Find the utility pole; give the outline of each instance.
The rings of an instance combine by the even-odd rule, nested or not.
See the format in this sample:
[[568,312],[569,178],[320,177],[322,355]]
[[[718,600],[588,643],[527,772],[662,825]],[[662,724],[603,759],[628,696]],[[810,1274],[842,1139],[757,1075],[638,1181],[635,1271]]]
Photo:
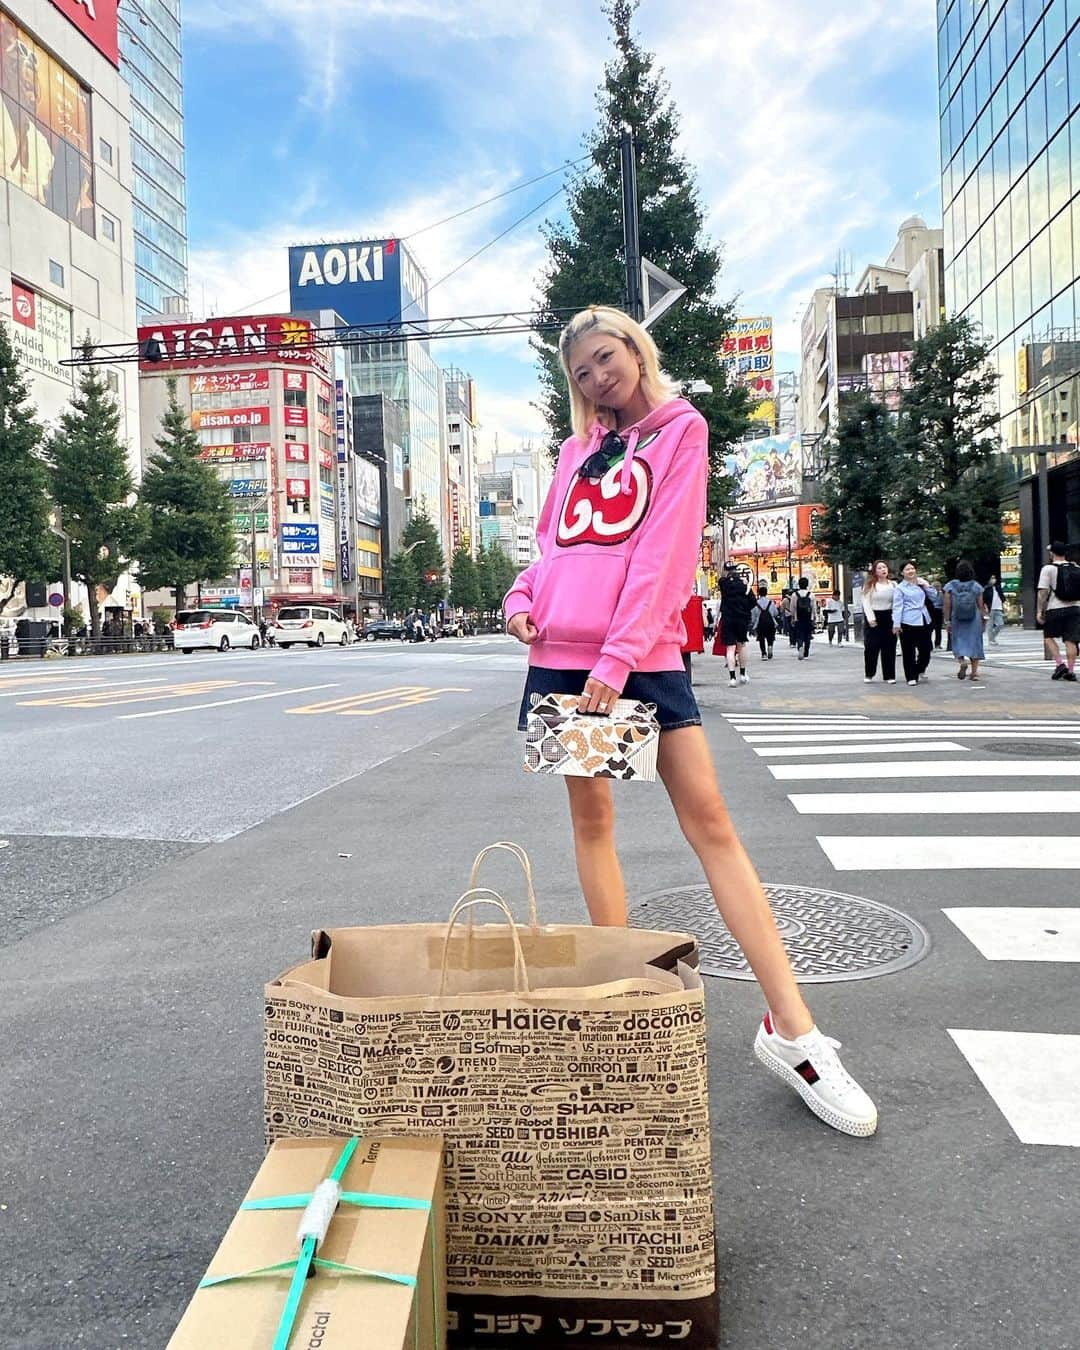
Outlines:
[[638,200],[636,174],[636,145],[631,127],[624,124],[620,136],[620,148],[624,237],[624,250],[626,273],[626,306],[628,314],[639,323],[645,314],[642,290],[642,273],[639,234]]

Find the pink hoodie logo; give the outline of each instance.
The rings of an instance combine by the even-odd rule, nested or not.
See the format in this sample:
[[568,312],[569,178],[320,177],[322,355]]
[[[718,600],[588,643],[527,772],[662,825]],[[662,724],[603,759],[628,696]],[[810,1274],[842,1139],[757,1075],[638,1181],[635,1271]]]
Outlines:
[[652,491],[652,471],[646,460],[636,458],[632,461],[630,491],[624,493],[621,489],[622,460],[610,467],[601,479],[583,479],[576,475],[571,481],[558,522],[556,544],[567,547],[583,544],[612,545],[622,543],[634,533],[647,511]]

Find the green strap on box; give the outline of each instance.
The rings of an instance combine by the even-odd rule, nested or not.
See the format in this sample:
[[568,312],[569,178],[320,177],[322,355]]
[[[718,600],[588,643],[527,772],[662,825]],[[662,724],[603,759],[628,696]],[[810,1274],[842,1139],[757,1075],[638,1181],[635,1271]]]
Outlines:
[[[293,1277],[271,1350],[288,1350],[306,1281],[313,1269],[394,1283],[415,1290],[418,1284],[416,1277],[351,1266],[317,1257],[315,1237],[307,1237],[296,1259],[233,1274],[203,1277],[197,1288],[202,1289],[237,1281],[293,1271]],[[369,1209],[424,1211],[431,1215],[431,1202],[408,1197],[342,1191],[338,1202]],[[306,1208],[314,1196],[311,1192],[243,1201],[240,1210],[259,1211]],[[360,1141],[356,1135],[346,1143],[328,1179],[339,1183]],[[436,1347],[442,1345],[437,1298],[433,1309]],[[438,1284],[434,1235],[432,1233],[433,1297]],[[414,1317],[414,1348],[418,1343],[419,1325]]]

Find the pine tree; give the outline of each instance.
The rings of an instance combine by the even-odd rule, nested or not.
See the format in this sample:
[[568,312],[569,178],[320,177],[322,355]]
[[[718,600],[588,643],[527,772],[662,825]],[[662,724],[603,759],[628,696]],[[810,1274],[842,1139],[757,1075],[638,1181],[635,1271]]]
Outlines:
[[388,608],[392,614],[405,614],[415,607],[419,578],[413,555],[399,550],[388,559],[386,577],[386,591]]
[[217,582],[236,566],[237,544],[231,501],[226,486],[211,465],[200,459],[201,448],[198,437],[178,401],[176,379],[168,380],[168,406],[162,418],[160,435],[154,440],[158,451],[150,456],[139,493],[141,529],[136,551],[140,566],[140,578],[145,589],[175,587],[177,611],[184,607],[187,586],[202,581]]
[[402,542],[404,548],[415,545],[410,555],[413,561],[417,575],[416,591],[413,602],[426,614],[436,609],[446,594],[445,574],[446,562],[438,540],[437,530],[428,513],[425,505],[421,504],[420,508],[403,531]]
[[[87,587],[92,635],[101,633],[97,586],[111,591],[128,564],[138,531],[138,510],[132,502],[134,482],[126,450],[120,440],[120,413],[103,377],[90,365],[80,371],[77,390],[57,429],[48,437],[47,454],[52,469],[53,495],[62,512],[64,530],[71,536],[71,575]],[[83,352],[92,351],[88,339]]]
[[460,546],[454,553],[451,563],[450,595],[453,605],[467,612],[476,610],[479,606],[479,584],[476,566],[468,549]]
[[[723,468],[725,453],[746,429],[749,398],[744,388],[730,386],[719,358],[720,346],[734,319],[733,305],[716,301],[715,290],[721,263],[720,249],[704,238],[702,210],[693,171],[676,149],[678,116],[652,54],[642,49],[630,27],[639,0],[605,0],[603,8],[611,24],[616,55],[606,64],[604,83],[597,95],[599,121],[585,143],[593,163],[573,178],[567,191],[569,220],[545,226],[549,256],[539,308],[543,311],[606,304],[622,307],[626,304],[619,146],[620,127],[629,123],[638,142],[639,235],[642,255],[674,275],[688,291],[657,323],[654,330],[668,375],[680,381],[702,379],[712,387],[712,394],[694,399],[710,426],[709,520],[718,520],[721,508],[729,504],[735,487]],[[544,331],[532,342],[540,360],[542,393],[539,404],[550,429],[552,455],[570,432],[569,401],[558,357],[557,334]]]
[[28,393],[26,381],[12,348],[6,325],[0,322],[0,613],[12,599],[19,584],[27,580],[47,581],[58,573],[60,564],[56,536],[50,532],[51,504],[47,469],[42,457],[43,430],[27,405]]
[[825,509],[820,521],[819,540],[824,554],[831,562],[843,564],[852,569],[868,568],[878,558],[891,559],[896,547],[891,518],[895,486],[897,446],[893,420],[885,407],[864,393],[842,403],[837,429],[829,450],[830,466],[822,493]]
[[498,543],[492,540],[486,547],[482,540],[477,553],[476,567],[477,569],[481,608],[484,612],[498,614],[501,610],[502,602],[510,583],[504,583],[509,560]]
[[999,377],[989,364],[990,348],[967,317],[955,317],[928,333],[913,346],[909,385],[901,395],[899,472],[908,487],[898,528],[923,541],[922,552],[912,549],[924,566],[948,570],[962,556],[996,554],[1003,545],[999,518],[996,531],[991,518],[1000,512],[1001,476],[989,470],[999,443],[992,433],[998,420],[992,397]]

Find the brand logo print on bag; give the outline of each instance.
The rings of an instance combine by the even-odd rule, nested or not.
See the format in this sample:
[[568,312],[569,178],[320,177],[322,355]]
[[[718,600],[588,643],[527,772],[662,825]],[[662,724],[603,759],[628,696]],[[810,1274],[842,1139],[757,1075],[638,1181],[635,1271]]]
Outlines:
[[557,545],[568,547],[583,544],[613,545],[623,542],[633,534],[648,510],[652,488],[652,470],[646,461],[636,457],[631,464],[631,491],[624,494],[621,489],[622,460],[611,466],[600,480],[583,479],[575,475],[566,496],[559,520],[556,538]]

